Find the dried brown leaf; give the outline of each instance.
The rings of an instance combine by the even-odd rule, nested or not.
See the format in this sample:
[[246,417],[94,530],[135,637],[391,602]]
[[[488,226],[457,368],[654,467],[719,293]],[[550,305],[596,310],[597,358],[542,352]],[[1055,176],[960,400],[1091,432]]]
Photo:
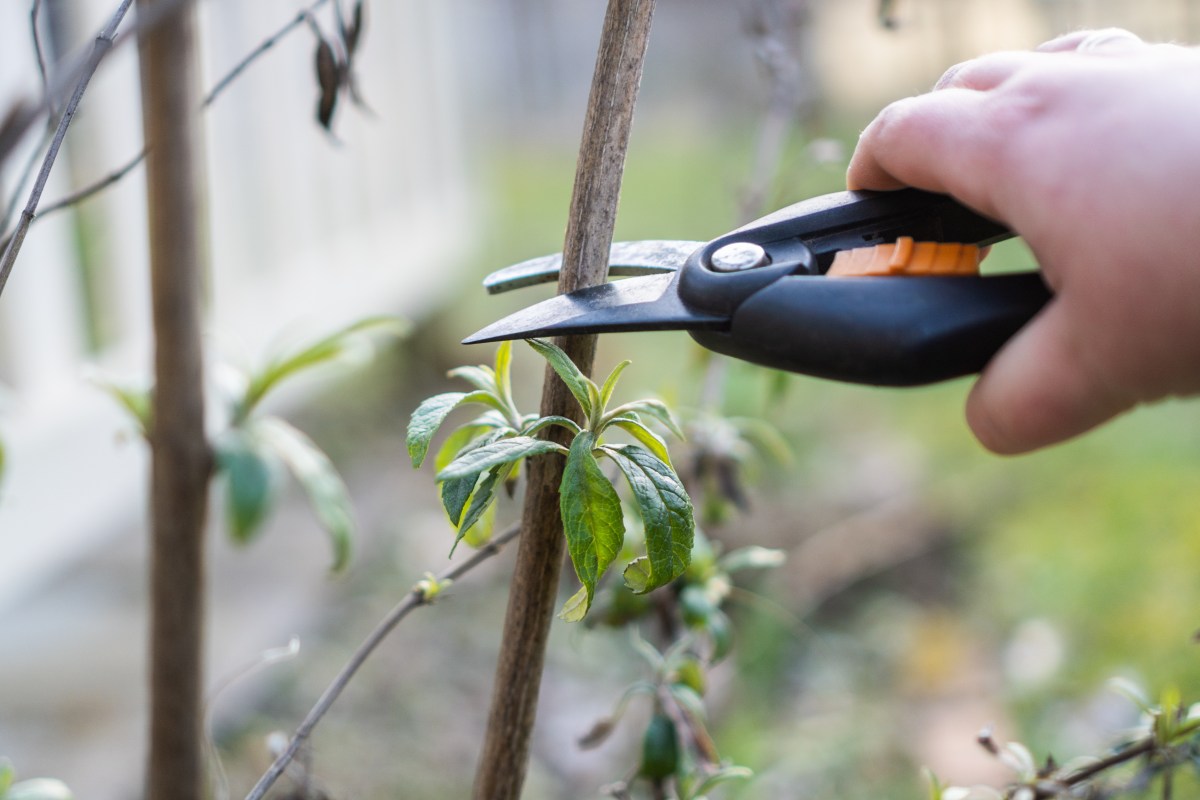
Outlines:
[[356,0],[351,21],[343,30],[343,39],[349,59],[352,60],[358,46],[363,29],[364,21],[364,0]]
[[315,57],[316,75],[320,92],[317,111],[317,120],[326,130],[330,129],[341,85],[341,71],[331,43],[323,37],[318,40]]

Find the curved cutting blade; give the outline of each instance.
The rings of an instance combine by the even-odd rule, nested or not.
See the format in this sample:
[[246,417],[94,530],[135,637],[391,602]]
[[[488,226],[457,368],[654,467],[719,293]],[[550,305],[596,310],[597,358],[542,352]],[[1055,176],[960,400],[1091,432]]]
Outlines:
[[[666,240],[647,240],[615,243],[610,247],[609,274],[613,276],[641,276],[675,271],[681,267],[692,253],[705,242]],[[484,285],[490,295],[541,283],[557,281],[562,265],[562,254],[558,253],[528,260],[493,272],[484,279]]]
[[721,330],[728,327],[729,319],[691,310],[679,298],[676,289],[676,276],[672,274],[637,277],[587,288],[554,297],[519,311],[481,330],[464,340],[464,344],[571,334],[663,330]]

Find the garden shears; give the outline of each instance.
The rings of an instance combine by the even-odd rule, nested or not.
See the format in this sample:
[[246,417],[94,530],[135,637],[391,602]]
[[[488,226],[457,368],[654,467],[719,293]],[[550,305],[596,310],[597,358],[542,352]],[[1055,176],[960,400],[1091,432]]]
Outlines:
[[[656,241],[617,243],[611,248],[610,275],[627,278],[551,298],[516,312],[467,338],[465,344],[555,335],[637,331],[684,330],[706,348],[756,364],[840,381],[889,386],[916,386],[981,371],[996,351],[1046,303],[1051,295],[1037,271],[981,276],[978,271],[981,248],[1013,236],[1009,230],[943,195],[908,189],[890,192],[840,192],[799,202],[708,242]],[[484,281],[491,294],[557,279],[562,260],[560,255],[534,259],[493,272]]]

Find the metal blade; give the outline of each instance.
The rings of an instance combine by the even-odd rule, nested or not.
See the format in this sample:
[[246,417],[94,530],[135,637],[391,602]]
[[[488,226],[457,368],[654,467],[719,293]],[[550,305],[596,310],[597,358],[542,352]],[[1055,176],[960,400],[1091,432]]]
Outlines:
[[[691,254],[705,242],[666,240],[647,240],[615,243],[610,247],[609,274],[613,276],[640,276],[674,271],[680,268]],[[562,264],[562,253],[531,259],[493,272],[484,279],[484,286],[491,295],[540,283],[557,281]]]
[[565,295],[560,295],[521,310],[481,330],[464,340],[464,344],[482,343],[512,339],[571,334],[663,330],[720,330],[728,327],[729,320],[723,317],[691,311],[678,297],[674,274],[639,277],[582,289]]

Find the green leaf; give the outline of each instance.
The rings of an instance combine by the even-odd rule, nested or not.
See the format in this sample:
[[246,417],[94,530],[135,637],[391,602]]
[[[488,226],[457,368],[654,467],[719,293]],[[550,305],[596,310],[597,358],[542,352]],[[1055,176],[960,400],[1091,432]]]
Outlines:
[[500,396],[506,399],[510,399],[512,395],[511,373],[512,353],[512,341],[504,341],[499,344],[496,352],[494,364],[495,377]]
[[456,428],[443,442],[436,455],[434,461],[435,471],[439,472],[443,469],[457,457],[471,447],[479,446],[483,438],[495,430],[491,427],[481,424],[473,423]]
[[649,559],[643,556],[636,559],[627,565],[623,573],[623,578],[626,586],[636,594],[644,594],[650,590],[653,577]]
[[138,432],[144,437],[148,437],[152,426],[152,405],[153,389],[145,387],[135,387],[121,384],[106,376],[100,375],[95,375],[90,378],[94,384],[115,399],[133,418],[137,424]]
[[644,414],[657,420],[665,426],[672,434],[681,439],[685,438],[682,430],[665,403],[654,399],[642,399],[621,405],[605,415],[605,425],[618,418],[626,416],[631,413],[638,414]]
[[731,573],[745,569],[763,569],[781,566],[786,561],[786,553],[781,550],[756,546],[747,546],[733,551],[723,556],[718,562],[724,571]]
[[329,459],[305,434],[278,418],[266,417],[254,421],[253,430],[287,467],[304,490],[321,525],[330,538],[334,557],[332,569],[340,572],[348,563],[355,526],[350,498],[344,483]]
[[475,391],[470,393],[451,392],[433,396],[422,402],[411,416],[407,432],[407,446],[414,468],[419,467],[426,456],[432,438],[450,413],[459,406],[475,403],[489,406],[494,409],[471,423],[475,426],[494,428],[508,428],[503,404],[492,394],[482,391]]
[[479,481],[471,496],[470,502],[459,524],[455,545],[465,537],[467,533],[479,523],[488,509],[492,506],[496,495],[496,488],[513,468],[513,463],[498,464],[487,471]]
[[422,401],[411,416],[407,429],[407,448],[414,468],[419,468],[423,462],[433,436],[449,414],[464,401],[468,393],[458,392],[450,392],[433,396]]
[[494,442],[469,450],[455,459],[436,476],[439,481],[462,477],[482,472],[500,464],[507,464],[523,458],[550,452],[566,452],[565,448],[556,443],[527,436],[514,436],[500,439]]
[[[458,529],[466,506],[483,472],[479,471],[457,478],[441,481],[441,495],[444,507],[453,525]],[[485,446],[505,437],[511,429],[498,429],[482,428],[483,433],[472,438],[464,445],[451,450],[445,444],[435,460],[439,471],[444,468],[456,458],[472,450]],[[449,439],[453,439],[465,428],[457,431]]]
[[226,487],[226,518],[231,538],[239,544],[247,544],[256,536],[270,509],[274,498],[276,463],[273,455],[245,430],[233,429],[219,440],[215,447],[216,466],[219,473],[224,476]]
[[674,774],[679,763],[680,753],[677,730],[673,721],[664,714],[658,713],[651,720],[643,736],[641,764],[639,768],[639,775],[655,780],[664,779]]
[[941,781],[929,766],[923,766],[922,771],[928,783],[928,800],[942,800],[943,785]]
[[[605,447],[602,451],[615,462],[625,476],[630,486],[644,526],[650,574],[644,585],[633,590],[645,592],[666,584],[682,574],[690,562],[695,529],[692,504],[679,478],[669,466],[649,451],[636,445],[630,445],[619,448]],[[640,573],[636,579],[640,581],[644,578]]]
[[702,697],[695,689],[685,683],[676,682],[667,687],[670,693],[683,712],[694,722],[703,723],[706,719],[706,711]]
[[491,541],[495,526],[496,508],[495,503],[490,503],[484,512],[474,524],[461,535],[461,540],[474,550],[482,547]]
[[459,478],[442,481],[440,485],[442,503],[452,525],[457,529],[462,518],[463,513],[480,477],[480,472]]
[[707,776],[695,787],[690,796],[697,798],[710,792],[723,784],[750,779],[754,777],[753,771],[746,767],[732,766],[720,767],[716,772]]
[[494,370],[486,366],[480,365],[478,366],[463,366],[452,369],[447,373],[448,377],[459,378],[467,381],[478,390],[487,392],[498,396],[500,391]]
[[261,401],[265,395],[285,379],[299,372],[321,365],[348,360],[356,354],[370,354],[367,333],[386,333],[399,337],[407,334],[409,327],[405,322],[395,317],[384,316],[363,319],[337,331],[292,354],[274,358],[257,374],[252,376],[239,408],[239,419],[244,419]]
[[592,453],[596,435],[585,430],[575,438],[568,454],[560,489],[560,509],[569,552],[576,574],[586,590],[586,602],[579,616],[585,613],[594,598],[596,584],[620,551],[625,531],[620,501],[615,489],[601,470]]
[[2,798],[12,784],[15,779],[15,771],[8,759],[0,758],[0,798]]
[[571,419],[565,417],[554,415],[549,416],[537,418],[524,428],[522,434],[531,436],[552,425],[555,425],[570,430],[574,436],[582,431],[581,427]]
[[530,339],[525,341],[544,358],[563,381],[582,409],[586,418],[592,419],[597,410],[597,403],[599,392],[594,383],[588,379],[562,350],[550,342],[542,339]]
[[53,779],[40,778],[22,781],[11,786],[7,793],[3,795],[3,800],[73,800],[74,796],[68,787],[63,782]]
[[606,379],[600,391],[600,403],[601,409],[607,407],[621,373],[632,363],[630,360],[624,360],[615,367],[610,373]]
[[644,425],[640,420],[633,416],[623,416],[612,420],[611,424],[622,429],[631,435],[648,450],[666,464],[671,465],[669,453],[667,446],[664,440]]
[[743,439],[749,443],[761,454],[766,456],[778,464],[785,465],[791,464],[793,460],[793,455],[791,446],[776,427],[765,420],[750,418],[732,418],[728,421],[733,425]]
[[557,616],[567,622],[577,622],[582,620],[585,616],[588,610],[590,602],[589,595],[589,591],[587,586],[582,586],[564,605]]

